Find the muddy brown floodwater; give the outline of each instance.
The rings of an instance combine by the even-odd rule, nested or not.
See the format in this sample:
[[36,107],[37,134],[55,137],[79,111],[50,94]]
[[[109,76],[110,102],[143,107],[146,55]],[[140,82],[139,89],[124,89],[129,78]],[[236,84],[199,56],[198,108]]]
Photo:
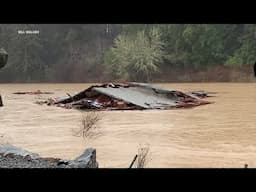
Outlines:
[[[127,168],[135,155],[140,146],[149,145],[150,149],[150,160],[147,167],[156,168],[196,168],[215,167],[219,168],[242,167],[247,164],[251,167],[256,167],[256,83],[186,83],[174,84],[169,84],[157,84],[161,87],[171,89],[178,89],[183,91],[202,90],[213,92],[219,92],[213,97],[207,99],[216,103],[189,109],[163,110],[135,111],[110,111],[102,112],[102,119],[99,124],[102,135],[94,140],[85,141],[81,138],[73,136],[73,129],[78,128],[81,117],[81,112],[73,109],[65,109],[52,106],[36,105],[35,101],[46,98],[63,96],[67,93],[74,94],[90,86],[90,84],[0,84],[0,91],[3,97],[4,107],[0,108],[0,142],[7,142],[47,157],[51,156],[68,159],[74,158],[81,154],[87,146],[97,148],[97,157],[100,167],[107,168]],[[14,95],[13,92],[22,91],[33,91],[38,89],[55,93],[51,95]]]

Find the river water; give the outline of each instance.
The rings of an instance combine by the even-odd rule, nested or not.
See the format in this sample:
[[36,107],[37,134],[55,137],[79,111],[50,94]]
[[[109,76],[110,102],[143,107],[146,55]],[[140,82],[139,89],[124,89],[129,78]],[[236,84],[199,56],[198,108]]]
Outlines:
[[[206,99],[215,103],[190,109],[135,111],[111,111],[101,112],[101,119],[98,125],[101,135],[95,139],[87,140],[74,136],[74,131],[80,127],[82,112],[72,109],[65,109],[52,106],[38,105],[33,102],[51,97],[65,96],[66,93],[74,94],[90,86],[90,84],[0,84],[0,89],[5,107],[0,108],[0,142],[13,144],[39,154],[44,157],[55,157],[67,159],[72,159],[78,156],[88,147],[93,147],[97,149],[97,159],[101,168],[127,168],[140,147],[148,146],[150,150],[147,167],[154,168],[218,168],[241,167],[247,164],[251,167],[256,167],[256,83],[184,83],[170,84],[157,84],[158,86],[169,89],[176,89],[184,91],[203,90],[211,92],[218,92],[214,96]],[[34,91],[37,90],[54,92],[54,95],[14,95],[13,92],[22,91]]]

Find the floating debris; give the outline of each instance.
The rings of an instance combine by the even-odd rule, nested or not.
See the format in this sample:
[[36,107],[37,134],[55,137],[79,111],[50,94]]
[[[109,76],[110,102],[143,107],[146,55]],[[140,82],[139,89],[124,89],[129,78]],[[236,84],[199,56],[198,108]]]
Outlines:
[[34,95],[47,94],[53,94],[53,92],[43,92],[39,90],[35,91],[27,92],[16,92],[12,94],[18,94],[22,95],[26,94],[30,95]]
[[167,90],[152,86],[148,84],[140,83],[104,83],[106,84],[96,85],[92,86],[85,90],[75,95],[62,98],[48,99],[48,101],[40,102],[40,104],[46,103],[48,105],[52,105],[60,107],[68,108],[83,109],[106,110],[133,110],[156,109],[188,108],[213,103],[208,101],[201,100],[208,95],[196,92],[188,93],[184,93],[180,91],[174,90]]
[[193,96],[195,96],[202,99],[205,98],[209,97],[213,97],[212,94],[218,94],[216,92],[212,92],[198,91],[193,91],[186,94],[189,94]]

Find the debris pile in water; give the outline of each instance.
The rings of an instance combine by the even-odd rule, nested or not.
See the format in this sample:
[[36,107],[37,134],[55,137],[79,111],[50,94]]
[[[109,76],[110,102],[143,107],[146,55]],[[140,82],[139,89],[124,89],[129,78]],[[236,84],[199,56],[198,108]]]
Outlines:
[[188,108],[212,103],[208,101],[203,100],[203,98],[208,97],[207,93],[201,91],[199,92],[184,93],[180,91],[174,90],[167,90],[152,86],[148,84],[140,83],[107,83],[99,85],[94,85],[83,91],[73,96],[69,95],[67,97],[59,99],[60,98],[51,98],[46,101],[40,101],[36,103],[40,104],[44,104],[57,106],[66,108],[85,109],[108,110],[133,110],[156,109]]

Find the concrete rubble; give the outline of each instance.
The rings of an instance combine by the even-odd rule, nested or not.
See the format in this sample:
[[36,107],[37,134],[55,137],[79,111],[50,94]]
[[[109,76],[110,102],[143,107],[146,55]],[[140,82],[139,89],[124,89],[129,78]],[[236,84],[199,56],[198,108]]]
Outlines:
[[82,155],[78,157],[73,160],[67,160],[55,158],[44,158],[39,156],[38,154],[29,152],[29,151],[17,147],[12,145],[1,145],[0,148],[0,168],[98,168],[98,163],[96,160],[96,150],[92,148],[90,148],[86,149]]

